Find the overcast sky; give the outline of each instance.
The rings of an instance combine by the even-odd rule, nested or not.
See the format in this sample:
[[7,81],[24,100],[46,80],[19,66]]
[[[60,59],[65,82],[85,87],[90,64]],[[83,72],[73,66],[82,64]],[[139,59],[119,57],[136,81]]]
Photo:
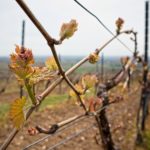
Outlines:
[[[98,22],[80,7],[72,0],[25,0],[26,3],[49,33],[53,37],[57,39],[59,36],[59,32],[62,22],[68,22],[72,19],[76,19],[79,25],[78,30],[73,37],[68,40],[65,40],[61,46],[57,46],[57,52],[62,55],[87,55],[91,52],[105,43],[111,36]],[[51,53],[44,39],[40,33],[28,18],[18,5],[15,0],[0,0],[0,56],[9,56],[13,51],[15,47],[14,45],[16,44],[20,45],[21,41],[21,28],[22,20],[25,19],[26,21],[25,42],[25,46],[32,49],[34,55],[48,55]],[[123,18],[125,21],[124,29],[133,29],[138,32],[138,48],[141,53],[143,52],[144,44],[144,14],[145,0],[78,0],[83,4],[90,10],[98,16],[108,28],[115,32],[115,20],[119,17]],[[116,40],[108,46],[103,51],[105,55],[131,55],[131,53],[125,48]],[[133,48],[133,42],[125,35],[120,37],[120,38],[128,47]]]

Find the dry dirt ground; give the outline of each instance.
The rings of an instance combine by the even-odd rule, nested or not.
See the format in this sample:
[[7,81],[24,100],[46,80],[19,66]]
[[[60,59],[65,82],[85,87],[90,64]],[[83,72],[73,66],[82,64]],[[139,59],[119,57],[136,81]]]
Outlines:
[[[114,142],[117,148],[123,150],[135,150],[136,127],[136,121],[137,109],[139,105],[140,93],[140,89],[136,88],[139,90],[133,90],[127,94],[121,102],[114,104],[107,108],[107,113],[108,119],[110,123],[111,130]],[[40,125],[46,128],[56,123],[64,120],[75,115],[84,113],[82,110],[82,108],[74,104],[68,100],[64,102],[59,105],[51,107],[49,106],[43,110],[34,112],[33,114],[27,122],[24,127],[15,138],[8,148],[8,150],[21,150],[38,139],[39,139],[47,135],[42,134],[33,136],[30,136],[27,131],[29,127],[33,127],[36,125]],[[54,149],[67,150],[103,150],[99,134],[99,131],[97,127],[93,127],[88,130],[75,138]],[[66,130],[54,136],[47,138],[41,142],[29,148],[29,150],[48,150],[52,146],[69,136],[95,123],[95,118],[87,118],[77,123]],[[0,132],[0,146],[14,127],[9,120],[4,123],[1,123]],[[118,94],[120,95],[119,91],[116,95]]]

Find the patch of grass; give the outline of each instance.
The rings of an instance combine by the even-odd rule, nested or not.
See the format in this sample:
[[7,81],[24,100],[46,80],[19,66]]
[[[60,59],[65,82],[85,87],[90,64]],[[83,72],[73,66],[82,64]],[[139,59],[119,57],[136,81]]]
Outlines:
[[128,131],[126,135],[126,138],[129,139],[133,136],[133,131]]
[[[68,95],[66,94],[62,94],[64,95],[51,95],[46,98],[45,99],[42,103],[40,107],[40,111],[41,110],[48,106],[53,106],[65,101],[66,100],[67,100]],[[0,103],[0,121],[3,121],[7,118],[9,110],[10,110],[10,104],[8,103]]]
[[148,150],[150,150],[150,129],[149,131],[145,131],[144,135],[143,133],[144,142],[145,143],[143,143],[145,148]]
[[10,107],[10,105],[6,103],[0,103],[0,120],[4,120],[6,117],[9,111]]
[[145,131],[142,135],[142,141],[140,144],[139,142],[136,149],[139,150],[150,150],[150,130]]
[[45,107],[50,105],[51,106],[58,104],[65,101],[66,100],[67,100],[68,95],[66,94],[62,94],[64,95],[53,95],[46,97],[44,101],[42,103],[40,107],[40,110],[44,109]]

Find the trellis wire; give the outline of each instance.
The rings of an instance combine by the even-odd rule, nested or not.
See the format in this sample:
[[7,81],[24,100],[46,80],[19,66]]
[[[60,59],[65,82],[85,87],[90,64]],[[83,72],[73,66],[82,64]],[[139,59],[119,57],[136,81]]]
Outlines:
[[[78,1],[76,0],[74,0],[77,4],[87,12],[97,20],[112,36],[115,36],[113,32],[99,19],[96,15],[89,10],[82,4]],[[118,38],[116,38],[126,49],[132,53],[134,52],[123,42]]]
[[57,147],[59,147],[59,146],[64,144],[69,141],[78,136],[84,132],[94,127],[96,127],[96,124],[92,124],[92,125],[88,127],[83,129],[78,132],[71,135],[66,138],[58,143],[50,147],[48,150],[52,150]]

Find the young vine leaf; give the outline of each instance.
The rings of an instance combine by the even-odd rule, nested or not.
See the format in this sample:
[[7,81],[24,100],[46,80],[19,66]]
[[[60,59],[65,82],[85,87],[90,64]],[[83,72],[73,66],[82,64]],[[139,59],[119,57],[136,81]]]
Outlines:
[[[75,84],[75,87],[77,91],[81,94],[83,94],[84,90],[83,86],[82,85],[78,83],[79,84]],[[74,99],[76,99],[76,95],[74,91],[72,90],[70,90],[69,95]]]
[[89,62],[92,64],[96,64],[94,63],[98,62],[99,58],[98,54],[94,53],[91,53],[89,56]]
[[8,114],[10,114],[10,118],[12,119],[14,125],[17,129],[21,128],[21,127],[25,121],[25,117],[24,110],[23,109],[26,103],[26,98],[24,97],[20,98],[19,98],[14,101],[11,105],[10,109],[10,113]]
[[115,23],[117,28],[116,31],[117,34],[119,34],[123,26],[124,22],[125,21],[121,18],[118,18]]
[[148,70],[148,66],[147,63],[143,63],[143,70],[146,71]]
[[73,36],[74,32],[77,31],[78,23],[76,22],[77,21],[72,19],[69,23],[64,23],[61,28],[60,33],[60,40],[63,41],[64,39],[68,39]]
[[47,68],[51,71],[57,71],[58,69],[58,67],[54,58],[55,57],[50,57],[46,60],[45,64]]
[[96,76],[94,75],[87,75],[83,76],[81,80],[83,87],[85,87],[85,89],[89,89],[95,86],[95,85],[98,81]]
[[122,57],[121,60],[122,65],[125,66],[128,62],[130,58],[128,56],[126,57]]
[[89,99],[89,112],[95,112],[102,104],[102,99],[100,98],[93,98],[93,97]]
[[136,67],[136,64],[132,63],[130,67],[131,72],[135,71]]
[[[84,90],[83,86],[79,83],[77,84],[75,84],[75,86],[76,90],[80,93],[80,97],[84,103]],[[78,99],[76,93],[71,89],[69,92],[69,97],[70,95],[71,99],[76,100]],[[77,104],[79,104],[78,101]]]
[[9,66],[12,71],[16,74],[19,79],[23,79],[23,80],[27,78],[33,73],[33,69],[32,69],[31,65],[34,64],[34,60],[33,58],[32,51],[28,49],[21,47],[20,47],[16,45],[15,52],[16,53],[11,54],[10,57],[10,62],[11,62]]
[[50,71],[47,67],[33,67],[34,71],[34,73],[30,76],[29,83],[30,85],[34,85],[40,82],[41,81],[43,81],[52,79],[58,75],[54,75],[54,72]]
[[[97,82],[98,81],[96,76],[94,75],[84,75],[76,85],[75,83],[75,87],[80,94],[80,96],[82,100],[82,101],[86,101],[84,100],[88,98],[87,97],[91,96],[92,92],[93,92],[93,88]],[[74,101],[75,99],[76,101],[77,97],[74,91],[72,90],[70,90],[69,95]]]

